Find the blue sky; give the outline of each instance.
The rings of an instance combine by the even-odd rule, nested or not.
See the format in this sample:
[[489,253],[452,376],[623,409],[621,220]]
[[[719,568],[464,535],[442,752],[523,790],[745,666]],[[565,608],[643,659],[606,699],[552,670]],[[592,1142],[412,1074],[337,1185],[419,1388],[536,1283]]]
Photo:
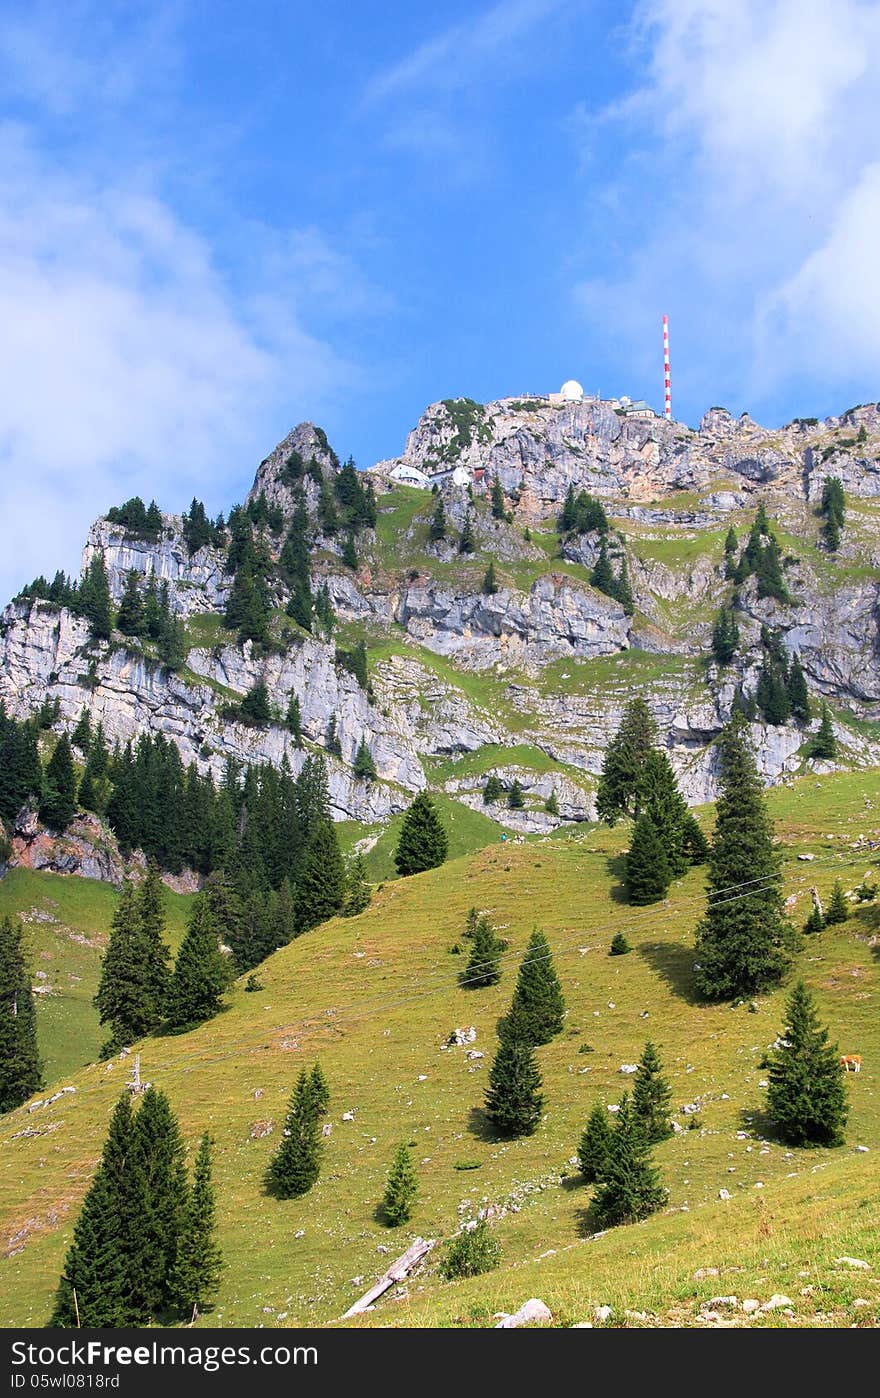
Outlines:
[[662,407],[660,315],[669,313],[675,415],[692,424],[715,402],[768,423],[836,412],[880,393],[880,86],[876,82],[879,0],[525,0],[303,4],[266,0],[37,3],[0,3],[0,492],[2,596],[38,572],[75,567],[90,518],[135,491],[178,510],[197,492],[214,512],[244,495],[259,459],[301,418],[316,420],[362,466],[397,453],[426,403],[448,396],[492,397],[552,389],[572,375],[592,390],[641,396]]

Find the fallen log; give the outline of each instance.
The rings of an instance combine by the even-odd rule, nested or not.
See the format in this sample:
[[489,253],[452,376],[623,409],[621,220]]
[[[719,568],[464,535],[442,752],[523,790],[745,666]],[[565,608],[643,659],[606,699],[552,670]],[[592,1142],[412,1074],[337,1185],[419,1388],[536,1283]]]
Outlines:
[[400,1281],[409,1275],[435,1245],[436,1241],[417,1238],[406,1252],[394,1262],[377,1282],[344,1313],[343,1319],[362,1313],[377,1299],[395,1283]]

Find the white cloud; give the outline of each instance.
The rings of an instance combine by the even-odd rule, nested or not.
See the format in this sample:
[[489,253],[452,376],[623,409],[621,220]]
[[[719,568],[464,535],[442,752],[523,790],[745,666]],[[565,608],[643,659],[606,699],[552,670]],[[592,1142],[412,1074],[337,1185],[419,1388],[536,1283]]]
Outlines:
[[[110,504],[134,493],[180,508],[194,491],[218,508],[228,505],[233,481],[241,482],[278,436],[301,416],[312,416],[338,384],[350,384],[356,372],[305,327],[296,305],[296,261],[283,289],[253,282],[246,295],[234,294],[215,265],[210,247],[158,197],[121,184],[98,184],[81,175],[68,175],[39,157],[20,130],[0,127],[0,457],[0,486],[4,543],[0,564],[0,597],[6,597],[34,573],[75,568],[88,523]],[[320,240],[314,230],[307,235],[310,265],[321,261]],[[324,253],[325,283],[332,253]]]

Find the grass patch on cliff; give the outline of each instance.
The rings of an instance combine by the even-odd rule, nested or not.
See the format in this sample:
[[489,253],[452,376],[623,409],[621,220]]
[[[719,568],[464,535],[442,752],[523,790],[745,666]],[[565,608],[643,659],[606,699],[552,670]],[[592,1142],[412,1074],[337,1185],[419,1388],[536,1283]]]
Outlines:
[[512,745],[500,744],[487,744],[475,751],[455,757],[449,757],[426,759],[425,766],[434,782],[481,776],[494,767],[520,767],[539,773],[562,771],[561,765],[537,746],[521,743]]
[[[789,1152],[764,1133],[761,1058],[783,1024],[786,989],[758,997],[756,1009],[697,1003],[692,996],[693,928],[703,906],[704,871],[691,871],[660,905],[643,909],[620,906],[615,863],[629,832],[580,829],[568,838],[491,846],[413,878],[389,882],[360,917],[330,922],[284,948],[260,967],[261,993],[232,988],[226,1013],[190,1034],[147,1041],[141,1046],[144,1075],[169,1093],[191,1152],[204,1129],[214,1134],[219,1231],[226,1266],[217,1308],[199,1324],[291,1326],[332,1322],[417,1234],[443,1240],[485,1201],[506,1210],[492,1227],[503,1248],[499,1270],[464,1283],[441,1283],[433,1256],[404,1301],[386,1297],[362,1324],[490,1324],[493,1310],[513,1310],[532,1293],[545,1298],[560,1322],[589,1318],[592,1304],[680,1310],[687,1320],[705,1296],[730,1291],[763,1299],[780,1290],[793,1298],[798,1316],[826,1302],[862,1324],[877,1319],[878,1300],[868,1274],[828,1271],[837,1255],[877,1260],[878,1203],[871,1162],[880,1143],[880,1032],[876,1012],[877,956],[850,922],[807,941],[798,963],[841,1050],[863,1054],[862,1074],[850,1077],[851,1115],[844,1149]],[[81,1198],[91,1177],[125,1069],[79,1071],[76,1094],[34,1115],[12,1112],[0,1125],[0,1212],[4,1236],[19,1234],[0,1308],[6,1326],[44,1324]],[[636,1060],[649,1035],[657,1044],[672,1086],[674,1110],[699,1098],[703,1125],[660,1144],[655,1155],[670,1196],[668,1213],[589,1241],[591,1191],[578,1183],[570,1161],[593,1103],[615,1103],[628,1083],[619,1066]],[[538,1052],[547,1112],[533,1137],[502,1143],[487,1133],[481,1111],[498,1018],[508,1005],[518,963],[534,924],[546,930],[567,1001],[563,1033]],[[319,1057],[331,1089],[330,1125],[320,1180],[306,1198],[283,1202],[267,1197],[261,1183],[297,1073]],[[451,955],[472,904],[486,911],[509,944],[500,985],[477,993],[458,986],[461,955]],[[373,1216],[399,1141],[410,1141],[420,1187],[411,1224],[391,1235]],[[787,850],[785,891],[798,893],[797,916],[804,914],[818,867],[796,863],[796,847]],[[451,1029],[472,1024],[484,1059],[468,1060],[465,1048],[440,1050]],[[828,809],[846,814],[858,811],[858,792],[845,796],[843,777]],[[634,950],[626,957],[607,956],[615,930],[624,931]],[[707,1266],[745,1270],[696,1282],[693,1272]],[[57,1124],[51,1136],[13,1138],[23,1127]],[[272,1122],[270,1135],[251,1138],[256,1122]],[[455,1169],[463,1159],[481,1164],[472,1176]],[[862,858],[851,855],[840,863],[860,875]],[[801,1299],[800,1286],[815,1283],[822,1291]],[[868,1295],[870,1308],[852,1309],[854,1297]]]
[[[48,986],[51,992],[37,994],[37,1028],[47,1086],[95,1059],[104,1038],[92,1000],[97,988],[100,966],[118,896],[113,886],[97,880],[11,868],[0,882],[0,915],[22,920],[33,986]],[[175,951],[182,938],[191,897],[164,889],[168,945]]]

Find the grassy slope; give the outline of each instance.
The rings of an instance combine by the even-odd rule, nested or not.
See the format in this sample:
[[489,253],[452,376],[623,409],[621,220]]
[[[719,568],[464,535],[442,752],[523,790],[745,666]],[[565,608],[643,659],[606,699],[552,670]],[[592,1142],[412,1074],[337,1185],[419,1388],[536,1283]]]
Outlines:
[[[39,996],[38,1032],[47,1085],[55,1082],[96,1057],[104,1037],[91,999],[97,988],[100,959],[118,897],[113,886],[93,880],[13,869],[0,882],[0,916],[24,914],[25,939],[35,986],[42,982],[52,987],[52,993]],[[182,937],[190,898],[164,889],[168,944],[175,951]],[[44,971],[45,981],[35,973]]]
[[[879,918],[871,912],[808,942],[799,962],[842,1049],[864,1054],[864,1072],[850,1080],[853,1109],[845,1149],[794,1153],[735,1135],[750,1115],[760,1127],[760,1056],[782,1026],[784,991],[760,998],[757,1010],[701,1005],[691,999],[692,930],[701,906],[702,875],[694,870],[658,908],[638,910],[620,906],[616,859],[626,832],[582,829],[570,838],[488,849],[416,878],[388,884],[360,918],[333,922],[274,956],[261,970],[262,994],[231,993],[229,1010],[200,1031],[143,1045],[145,1074],[170,1093],[191,1147],[206,1126],[216,1135],[221,1237],[228,1269],[214,1320],[237,1325],[332,1321],[416,1234],[441,1238],[482,1201],[519,1204],[495,1225],[505,1251],[501,1271],[466,1283],[443,1285],[430,1268],[412,1284],[408,1301],[385,1300],[367,1323],[478,1323],[539,1293],[563,1319],[585,1319],[590,1305],[605,1301],[691,1318],[698,1297],[730,1291],[762,1298],[784,1290],[806,1317],[822,1296],[800,1298],[798,1272],[816,1267],[833,1290],[836,1322],[877,1317],[880,1298],[869,1274],[830,1275],[829,1260],[847,1253],[879,1264],[873,1160],[880,1143],[880,1104],[875,1091],[880,1034],[876,1011],[877,960],[867,940]],[[43,1322],[79,1202],[95,1163],[124,1068],[80,1071],[76,1093],[44,1112],[10,1114],[0,1136],[0,1198],[5,1238],[20,1234],[7,1264],[0,1320],[7,1325]],[[626,1084],[618,1065],[636,1060],[648,1034],[659,1044],[678,1105],[702,1098],[702,1128],[666,1142],[657,1152],[674,1211],[587,1243],[589,1190],[561,1183],[592,1103],[616,1101]],[[547,1119],[529,1140],[499,1144],[486,1136],[480,1109],[498,1016],[508,1002],[517,961],[534,922],[548,931],[569,1006],[565,1033],[539,1053],[547,1102]],[[850,885],[870,860],[843,842],[878,833],[864,773],[806,782],[770,796],[786,834],[818,854],[813,865],[798,863],[794,844],[786,853],[786,889],[801,891],[795,916],[802,921],[813,881],[826,893],[839,862]],[[331,1128],[321,1180],[306,1199],[282,1203],[265,1197],[260,1184],[296,1073],[319,1055],[331,1085]],[[456,987],[461,958],[449,954],[471,903],[488,909],[511,944],[501,986],[475,994]],[[413,1142],[421,1189],[412,1224],[391,1233],[373,1218],[389,1162],[400,1139]],[[452,1027],[474,1023],[485,1059],[468,1062],[463,1049],[439,1051]],[[611,932],[624,928],[635,950],[623,959],[606,956]],[[695,1284],[692,1272],[707,1265],[743,1267],[742,1272]],[[255,1121],[274,1121],[269,1138],[249,1139]],[[57,1122],[56,1131],[12,1140],[25,1126],[41,1131]],[[723,1186],[734,1195],[723,1207],[716,1196]],[[454,1165],[475,1161],[481,1168],[462,1173]],[[870,1308],[852,1309],[856,1295],[870,1300]]]

